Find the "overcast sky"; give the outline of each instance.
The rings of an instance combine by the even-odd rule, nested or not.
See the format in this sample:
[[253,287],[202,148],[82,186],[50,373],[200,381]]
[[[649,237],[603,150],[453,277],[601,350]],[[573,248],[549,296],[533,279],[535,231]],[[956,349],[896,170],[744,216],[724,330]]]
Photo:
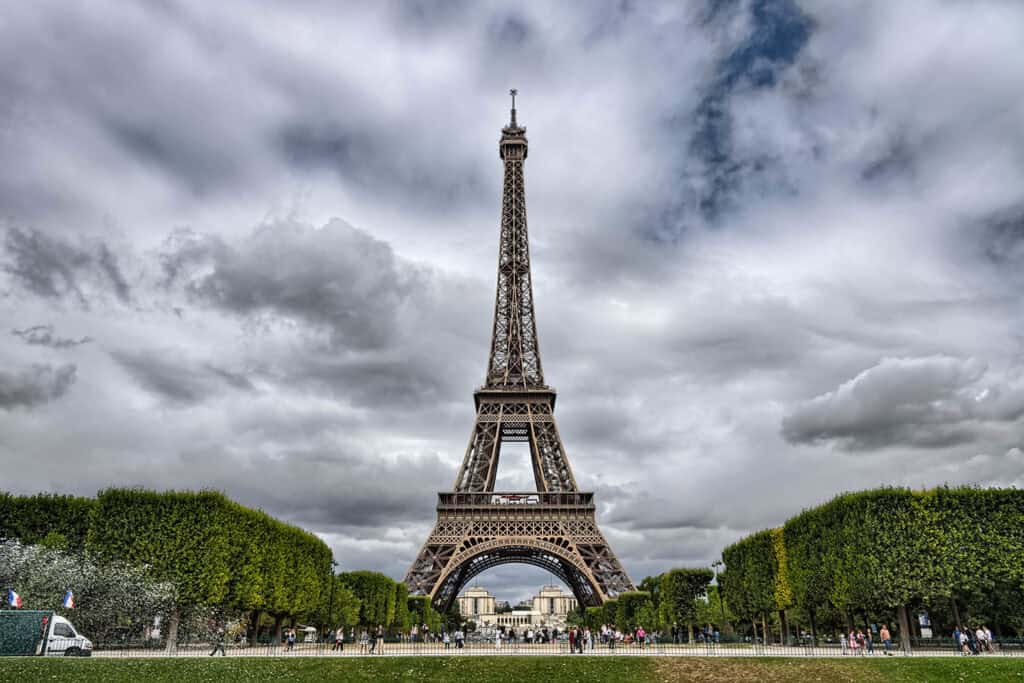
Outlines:
[[[1024,4],[1017,2],[766,2],[652,3],[10,2],[0,14],[0,487],[18,492],[56,491],[90,495],[110,485],[216,490],[320,534],[345,569],[370,568],[401,579],[433,523],[437,491],[451,488],[473,424],[472,389],[483,382],[493,306],[502,169],[496,147],[512,86],[531,143],[526,175],[539,336],[547,381],[557,388],[560,431],[581,487],[596,492],[601,526],[634,581],[676,565],[708,565],[726,544],[844,491],[884,485],[1024,485],[1024,49]],[[480,577],[502,597],[519,599],[549,579],[539,571],[505,567]],[[509,452],[498,483],[524,489],[533,481],[522,453]]]

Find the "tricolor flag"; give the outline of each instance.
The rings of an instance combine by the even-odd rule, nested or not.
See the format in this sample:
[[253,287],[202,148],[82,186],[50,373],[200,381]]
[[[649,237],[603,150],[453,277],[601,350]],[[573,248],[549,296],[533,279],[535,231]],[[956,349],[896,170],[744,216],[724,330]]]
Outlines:
[[15,608],[22,608],[22,600],[21,596],[16,593],[13,589],[9,589],[7,598],[9,605]]
[[63,608],[73,609],[75,606],[73,592],[69,589],[66,593],[63,599]]

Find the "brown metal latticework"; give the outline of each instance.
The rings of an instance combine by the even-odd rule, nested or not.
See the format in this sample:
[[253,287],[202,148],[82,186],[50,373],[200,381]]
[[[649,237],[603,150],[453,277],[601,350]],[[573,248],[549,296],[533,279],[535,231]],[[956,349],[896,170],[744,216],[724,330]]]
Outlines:
[[[634,587],[596,524],[592,493],[579,492],[554,420],[555,391],[544,383],[535,320],[529,253],[523,167],[528,148],[525,128],[517,125],[514,89],[510,124],[503,128],[498,151],[505,165],[496,299],[491,348],[485,384],[474,393],[477,415],[470,441],[452,493],[439,493],[438,521],[405,578],[411,594],[429,594],[436,608],[447,611],[460,590],[477,574],[504,563],[526,563],[549,570],[570,587],[581,605],[596,605]],[[515,441],[528,443],[537,492],[494,493],[501,444]]]

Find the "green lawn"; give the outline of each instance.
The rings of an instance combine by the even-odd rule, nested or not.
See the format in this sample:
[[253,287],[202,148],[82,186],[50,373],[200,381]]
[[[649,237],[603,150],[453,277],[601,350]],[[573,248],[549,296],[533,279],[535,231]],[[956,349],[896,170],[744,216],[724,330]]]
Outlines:
[[1014,681],[1024,683],[1024,658],[885,658],[859,659],[763,658],[503,656],[499,657],[419,657],[349,658],[311,657],[277,658],[80,659],[0,658],[0,681],[94,681],[101,683],[152,681],[425,681],[437,682],[496,681],[503,683],[619,682],[752,681]]

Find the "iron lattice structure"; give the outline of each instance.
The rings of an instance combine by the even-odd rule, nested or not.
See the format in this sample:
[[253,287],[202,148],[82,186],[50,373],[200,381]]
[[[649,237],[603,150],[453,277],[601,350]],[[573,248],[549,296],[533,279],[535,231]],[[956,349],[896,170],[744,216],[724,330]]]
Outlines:
[[[556,392],[544,383],[536,326],[529,253],[523,168],[528,149],[525,127],[517,125],[514,92],[510,125],[503,127],[498,149],[504,171],[497,287],[491,347],[485,384],[473,393],[477,412],[474,428],[452,492],[439,492],[438,521],[404,580],[412,594],[430,595],[435,607],[445,612],[468,581],[483,571],[505,563],[526,563],[549,570],[571,588],[580,605],[595,606],[634,587],[596,524],[593,493],[579,492],[553,416]],[[528,442],[536,492],[494,492],[502,443]]]

